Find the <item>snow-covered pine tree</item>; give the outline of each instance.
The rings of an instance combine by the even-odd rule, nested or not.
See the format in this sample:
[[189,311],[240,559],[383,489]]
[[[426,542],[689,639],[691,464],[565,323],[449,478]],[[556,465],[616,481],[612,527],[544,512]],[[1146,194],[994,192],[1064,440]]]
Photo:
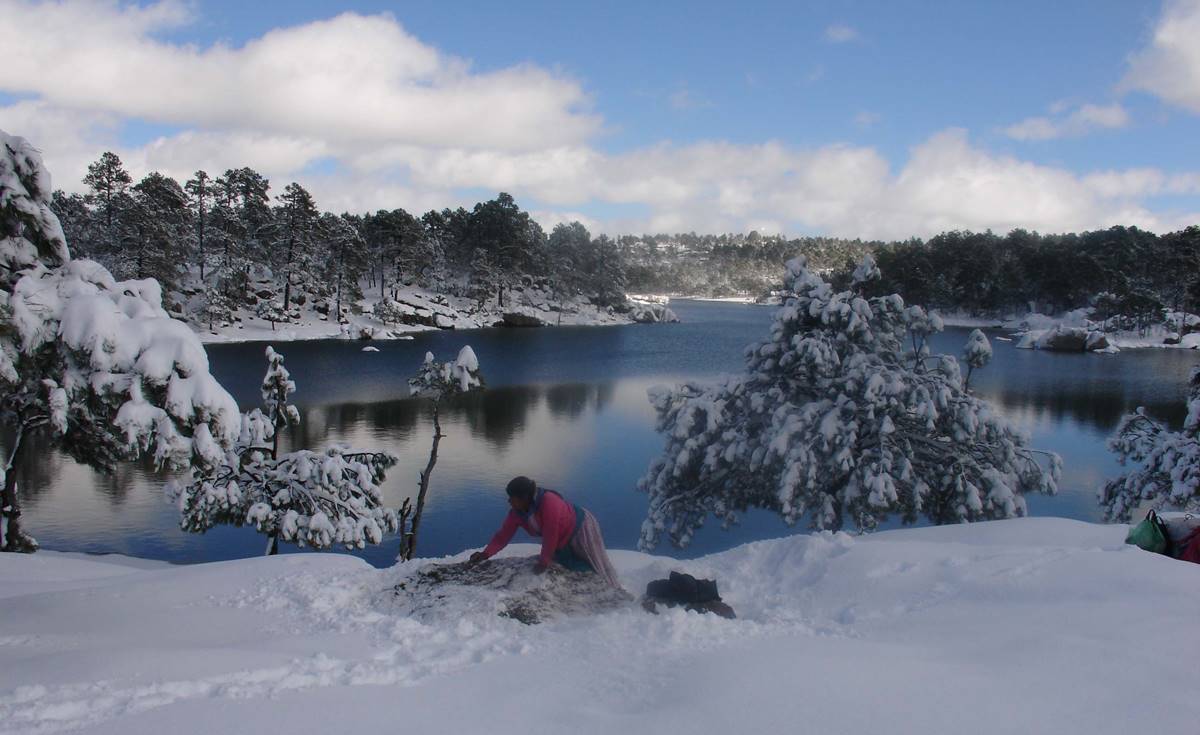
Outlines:
[[484,383],[477,357],[470,346],[463,346],[454,362],[437,362],[431,352],[427,352],[420,370],[409,382],[411,396],[431,399],[434,423],[434,434],[429,459],[425,468],[420,474],[417,501],[411,523],[407,530],[402,529],[399,560],[413,559],[431,475],[437,460],[440,440],[444,436],[441,431],[440,410],[442,401],[452,397],[483,389]]
[[259,301],[256,307],[256,314],[260,319],[270,322],[273,332],[277,323],[289,321],[289,316],[283,309],[282,305],[276,301],[266,299]]
[[263,407],[242,415],[240,435],[218,464],[195,470],[181,482],[172,481],[167,487],[168,495],[179,505],[182,530],[201,533],[218,524],[252,524],[268,537],[266,555],[277,553],[279,539],[323,550],[338,543],[352,549],[382,542],[384,533],[400,530],[396,510],[384,506],[380,485],[398,458],[387,452],[371,452],[335,445],[320,453],[303,449],[279,455],[279,439],[284,428],[300,423],[299,411],[287,401],[296,388],[280,354],[268,347],[266,351],[268,366],[262,385]]
[[387,324],[399,324],[403,322],[406,316],[411,316],[410,312],[397,302],[390,298],[385,298],[376,303],[374,310],[374,317]]
[[78,462],[109,472],[117,461],[150,452],[160,465],[208,467],[221,460],[222,450],[237,437],[239,416],[236,403],[211,375],[204,347],[186,324],[172,319],[162,308],[160,286],[153,280],[117,282],[99,263],[72,259],[57,218],[50,209],[51,183],[39,152],[25,140],[0,131],[0,420],[12,437],[6,461],[0,539],[4,551],[34,550],[37,544],[21,527],[17,480],[28,457],[29,436],[38,431]]
[[964,359],[968,366],[968,372],[964,379],[964,388],[969,390],[969,383],[974,371],[985,367],[992,360],[993,352],[990,342],[980,329],[974,329],[970,334],[964,350]]
[[1115,452],[1121,465],[1131,460],[1140,466],[1106,482],[1099,492],[1099,501],[1108,520],[1129,521],[1132,513],[1144,502],[1151,502],[1156,509],[1172,507],[1191,512],[1200,512],[1200,368],[1192,374],[1187,401],[1188,412],[1181,431],[1171,431],[1167,426],[1148,417],[1142,407],[1124,417],[1108,442],[1109,450]]
[[210,330],[215,332],[215,325],[227,323],[231,319],[233,305],[231,299],[222,291],[213,278],[210,282],[205,283],[204,290],[202,295],[203,301],[200,313],[201,318],[207,323]]
[[[770,509],[792,524],[807,515],[816,529],[838,529],[849,524],[866,531],[894,513],[910,524],[923,515],[936,524],[1017,516],[1026,512],[1023,492],[1055,493],[1060,463],[1058,456],[1029,449],[1027,438],[980,400],[966,392],[954,357],[929,354],[926,337],[941,328],[941,320],[916,306],[907,308],[898,295],[864,298],[865,285],[880,275],[869,257],[856,272],[851,290],[838,293],[800,258],[789,262],[785,281],[790,294],[776,314],[767,340],[746,349],[746,372],[713,385],[690,383],[671,389],[651,390],[659,431],[666,436],[667,446],[638,484],[650,497],[641,546],[652,549],[665,531],[677,545],[686,545],[710,513],[728,525],[749,507]],[[905,337],[912,339],[913,349],[905,351]]]

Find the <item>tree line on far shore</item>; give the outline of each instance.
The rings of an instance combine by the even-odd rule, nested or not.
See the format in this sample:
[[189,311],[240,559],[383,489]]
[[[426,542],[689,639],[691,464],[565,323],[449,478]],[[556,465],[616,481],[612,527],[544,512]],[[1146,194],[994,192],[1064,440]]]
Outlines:
[[981,316],[999,316],[1034,309],[1053,313],[1091,305],[1097,318],[1122,317],[1142,322],[1160,317],[1162,310],[1195,311],[1200,303],[1200,226],[1160,235],[1130,226],[1066,234],[1041,234],[1020,229],[1006,233],[951,231],[926,239],[888,241],[748,234],[698,235],[694,233],[594,237],[580,222],[558,224],[549,234],[506,193],[467,208],[432,210],[418,216],[400,208],[359,215],[322,212],[310,193],[295,181],[273,196],[269,180],[250,168],[231,169],[216,177],[201,171],[182,184],[155,171],[135,184],[117,156],[108,151],[88,168],[86,194],[54,193],[53,205],[77,254],[96,259],[122,278],[157,278],[168,297],[203,291],[209,318],[221,318],[250,287],[252,271],[269,269],[278,285],[284,312],[298,298],[360,299],[364,287],[384,298],[405,285],[505,305],[505,290],[538,284],[562,298],[583,296],[604,307],[620,303],[626,292],[715,296],[762,295],[781,286],[783,263],[798,255],[841,286],[864,255],[872,254],[885,274],[881,287],[914,303]]

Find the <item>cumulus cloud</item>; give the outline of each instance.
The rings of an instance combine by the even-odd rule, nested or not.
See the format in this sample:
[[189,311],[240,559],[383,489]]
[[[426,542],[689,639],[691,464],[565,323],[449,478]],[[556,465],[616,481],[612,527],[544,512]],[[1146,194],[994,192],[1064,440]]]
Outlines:
[[1115,129],[1127,126],[1130,120],[1127,110],[1121,104],[1116,103],[1105,106],[1085,104],[1073,109],[1065,108],[1059,103],[1051,108],[1052,117],[1031,117],[1004,129],[1005,134],[1014,139],[1025,141],[1041,141],[1059,138],[1081,136],[1098,129]]
[[1200,41],[1200,0],[1169,0],[1154,30],[1150,45],[1131,56],[1129,69],[1121,84],[1122,89],[1149,92],[1172,104],[1200,114]]
[[[101,2],[37,4],[0,0],[0,37],[13,40],[0,90],[36,96],[0,108],[0,128],[26,136],[43,148],[58,186],[78,192],[87,165],[104,150],[116,151],[136,178],[157,169],[182,181],[200,167],[216,175],[232,167],[251,166],[271,179],[276,192],[292,180],[304,184],[325,210],[359,212],[400,206],[414,212],[473,204],[481,191],[510,191],[546,226],[577,218],[594,232],[697,231],[819,232],[848,237],[901,238],[960,228],[1079,230],[1122,223],[1163,231],[1196,221],[1196,213],[1154,214],[1141,203],[1148,196],[1200,193],[1200,175],[1139,169],[1078,173],[996,154],[975,145],[961,129],[939,132],[912,148],[906,160],[892,163],[873,147],[838,144],[800,148],[777,140],[752,145],[713,141],[682,145],[666,142],[618,152],[603,151],[593,142],[602,121],[586,112],[586,96],[578,83],[530,65],[482,73],[412,37],[389,16],[346,16],[270,32],[238,48],[181,46],[158,40],[161,31],[190,21],[185,6],[169,2],[136,8]],[[1086,105],[1051,111],[1050,127],[1111,126],[1125,110]],[[137,145],[122,144],[129,121],[156,124],[170,131]]]
[[346,144],[401,141],[420,145],[470,144],[478,147],[517,150],[582,141],[598,130],[598,119],[587,112],[589,98],[578,83],[530,65],[476,73],[465,60],[446,55],[410,36],[390,15],[343,14],[334,18],[272,31],[239,47],[217,44],[205,48],[161,42],[155,34],[187,21],[187,12],[176,2],[161,2],[144,8],[116,6],[108,2],[38,3],[10,0],[0,3],[0,38],[5,38],[5,74],[0,89],[34,95],[56,106],[85,109],[151,121],[211,128],[269,130],[294,136],[316,136]]
[[824,36],[826,40],[832,43],[846,43],[856,40],[860,37],[857,30],[847,25],[841,24],[834,24],[825,28],[824,32]]

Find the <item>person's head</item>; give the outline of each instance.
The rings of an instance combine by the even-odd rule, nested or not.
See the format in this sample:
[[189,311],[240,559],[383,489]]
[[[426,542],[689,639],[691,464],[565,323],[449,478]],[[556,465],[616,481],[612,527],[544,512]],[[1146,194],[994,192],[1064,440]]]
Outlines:
[[536,483],[530,478],[523,476],[519,476],[512,479],[506,487],[506,491],[510,506],[519,512],[528,512],[532,506],[537,488]]

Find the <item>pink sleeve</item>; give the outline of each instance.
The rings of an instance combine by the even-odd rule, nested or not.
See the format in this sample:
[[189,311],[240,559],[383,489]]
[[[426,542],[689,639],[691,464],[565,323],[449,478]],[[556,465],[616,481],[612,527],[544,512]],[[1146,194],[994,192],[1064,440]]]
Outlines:
[[540,556],[540,562],[544,565],[548,565],[552,562],[565,528],[570,528],[573,523],[573,516],[574,512],[571,506],[557,496],[547,492],[543,497],[541,522],[542,528],[542,546]]
[[502,525],[493,537],[483,552],[489,558],[505,547],[510,541],[514,535],[520,524],[518,516],[515,512],[510,511],[506,516]]

